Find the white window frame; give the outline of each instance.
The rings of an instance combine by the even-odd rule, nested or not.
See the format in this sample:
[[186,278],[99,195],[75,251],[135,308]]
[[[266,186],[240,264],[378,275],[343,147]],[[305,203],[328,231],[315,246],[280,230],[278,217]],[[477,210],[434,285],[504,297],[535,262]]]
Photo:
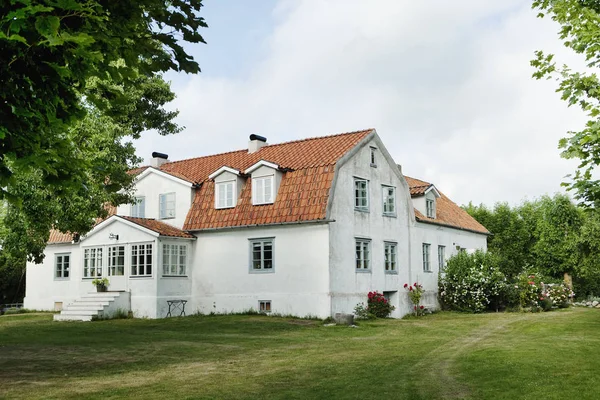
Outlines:
[[159,195],[159,219],[171,219],[176,218],[176,192],[170,192],[168,193],[163,193]]
[[[274,237],[270,237],[268,238],[257,238],[249,239],[249,269],[251,273],[270,273],[274,272],[275,268],[274,257],[275,259]],[[265,258],[265,245],[270,245],[271,253],[271,259]],[[258,245],[259,258],[257,261],[255,258],[256,245]],[[265,261],[270,261],[270,267],[268,263],[265,266]],[[257,266],[256,262],[260,263]]]
[[[94,279],[103,276],[103,263],[104,247],[100,246],[95,247],[88,247],[83,249],[83,279]],[[94,270],[94,274],[91,273],[92,269]]]
[[171,277],[187,277],[188,252],[188,245],[184,243],[162,243],[162,276]]
[[[71,256],[71,252],[66,252],[64,253],[55,253],[55,259],[54,278],[57,280],[66,280],[70,279],[71,263],[70,264]],[[65,262],[65,258],[67,259]]]
[[[266,176],[252,177],[252,197],[253,205],[273,204],[275,199],[275,175],[268,175]],[[267,192],[265,183],[270,181],[270,191]],[[266,198],[268,194],[269,198]],[[259,185],[261,186],[259,189]]]
[[355,238],[355,268],[356,272],[371,272],[371,240],[362,238]]
[[426,216],[429,218],[435,218],[435,200],[426,198]]
[[[382,185],[382,200],[383,216],[396,216],[396,187],[386,185]],[[391,196],[392,201],[391,203],[388,201]],[[390,195],[390,189],[392,193],[390,197]]]
[[272,310],[271,300],[259,300],[258,305],[258,309],[260,313],[270,313]]
[[[354,206],[355,210],[363,212],[369,212],[369,181],[366,179],[354,177],[353,186]],[[359,191],[364,192],[364,196],[359,195]],[[358,186],[364,184],[364,188]]]
[[398,251],[396,242],[389,242],[385,241],[384,244],[384,269],[386,273],[391,274],[398,274]]
[[[215,185],[215,209],[235,208],[237,197],[237,184],[236,180],[228,180],[230,181],[216,182]],[[224,191],[224,201],[225,202],[221,203],[221,196]],[[231,198],[228,198],[229,187],[231,190]]]
[[439,271],[443,272],[445,268],[446,263],[445,260],[445,252],[446,246],[440,245],[438,245],[438,257]]
[[432,272],[431,268],[430,253],[431,248],[431,244],[427,243],[423,243],[422,247],[423,259],[423,271],[426,272]]
[[[147,243],[136,243],[130,245],[130,277],[152,277],[154,269],[154,246],[152,242]],[[139,261],[140,251],[141,248],[143,248],[144,254],[144,262],[140,265]],[[143,267],[143,273],[140,273],[140,266]],[[150,262],[148,265],[148,257],[150,257]],[[148,247],[150,250],[148,253]]]
[[135,204],[131,205],[130,216],[136,218],[145,218],[145,198],[144,196],[140,196],[135,198]]
[[[122,245],[114,245],[112,246],[108,246],[107,251],[108,257],[107,270],[108,276],[125,276],[125,267],[127,251],[126,246]],[[122,265],[118,264],[119,257],[122,257]],[[118,252],[122,249],[122,253]],[[117,263],[114,263],[116,259]]]

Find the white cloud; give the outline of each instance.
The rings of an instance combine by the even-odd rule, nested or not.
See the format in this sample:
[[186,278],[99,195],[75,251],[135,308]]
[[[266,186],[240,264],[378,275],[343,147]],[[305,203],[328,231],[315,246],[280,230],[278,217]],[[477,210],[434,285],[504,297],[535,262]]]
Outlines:
[[522,199],[560,190],[559,182],[576,164],[558,158],[557,141],[568,130],[581,126],[583,116],[576,110],[568,110],[554,91],[554,82],[534,82],[529,62],[535,49],[561,50],[556,34],[558,27],[550,21],[536,19],[528,0],[494,0],[422,1],[295,0],[280,2],[274,13],[276,25],[266,42],[258,45],[266,47],[265,57],[251,67],[252,73],[241,78],[216,78],[201,74],[186,81],[186,85],[177,89],[178,98],[174,104],[181,112],[180,121],[188,130],[174,137],[161,138],[151,133],[137,143],[139,155],[146,156],[153,150],[168,152],[173,160],[243,148],[250,132],[268,136],[270,143],[372,127],[376,128],[390,152],[402,166],[406,174],[432,181],[458,203],[507,201],[515,203]]

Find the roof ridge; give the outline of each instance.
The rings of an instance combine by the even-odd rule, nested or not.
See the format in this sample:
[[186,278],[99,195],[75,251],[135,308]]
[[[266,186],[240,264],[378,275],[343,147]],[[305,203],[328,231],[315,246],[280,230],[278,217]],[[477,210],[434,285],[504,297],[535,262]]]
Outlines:
[[[265,145],[260,149],[286,145],[314,140],[330,138],[340,136],[362,133],[376,130],[373,128],[368,128],[370,129],[365,129],[353,131],[334,134],[330,134],[323,136],[318,136],[278,143]],[[239,149],[241,150],[236,150],[214,154],[207,155],[203,156],[193,157],[180,160],[170,161],[160,166],[172,164],[213,157],[242,152],[247,152],[247,149]]]

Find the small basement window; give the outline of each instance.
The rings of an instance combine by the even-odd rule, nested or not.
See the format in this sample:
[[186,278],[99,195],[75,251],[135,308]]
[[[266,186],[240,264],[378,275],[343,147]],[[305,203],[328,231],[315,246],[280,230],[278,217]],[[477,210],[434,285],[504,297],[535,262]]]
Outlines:
[[259,311],[262,313],[267,313],[271,312],[271,301],[269,300],[263,300],[259,301]]

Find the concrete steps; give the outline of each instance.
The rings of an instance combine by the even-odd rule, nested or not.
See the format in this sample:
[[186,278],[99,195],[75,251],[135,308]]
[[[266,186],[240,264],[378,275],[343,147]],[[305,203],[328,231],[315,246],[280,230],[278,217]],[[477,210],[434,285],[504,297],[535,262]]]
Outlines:
[[123,292],[101,292],[97,293],[90,293],[85,295],[71,303],[64,306],[60,314],[54,315],[54,321],[90,321],[95,318],[99,318],[110,314],[111,308],[117,302],[121,306],[125,305],[126,311],[129,311],[129,293]]

